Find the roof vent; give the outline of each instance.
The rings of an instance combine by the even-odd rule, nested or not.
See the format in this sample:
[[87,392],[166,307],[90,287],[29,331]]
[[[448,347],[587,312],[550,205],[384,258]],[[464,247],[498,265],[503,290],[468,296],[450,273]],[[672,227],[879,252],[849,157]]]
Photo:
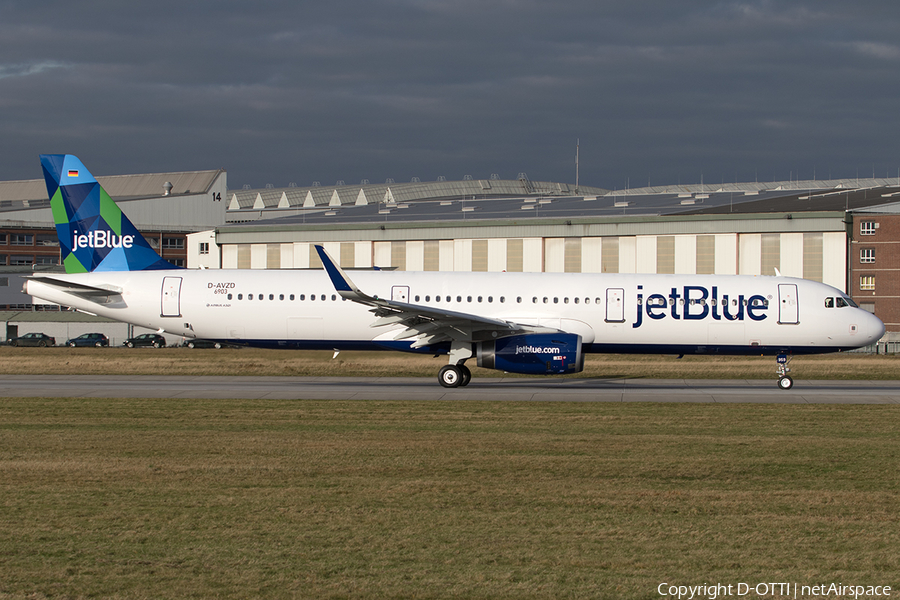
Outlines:
[[166,181],[163,185],[163,187],[164,191],[163,196],[168,196],[170,195],[173,188],[174,187],[172,183],[168,181]]

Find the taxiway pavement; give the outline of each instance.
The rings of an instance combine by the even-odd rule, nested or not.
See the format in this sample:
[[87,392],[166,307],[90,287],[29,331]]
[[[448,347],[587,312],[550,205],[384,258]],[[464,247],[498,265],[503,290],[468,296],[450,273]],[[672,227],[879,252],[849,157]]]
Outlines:
[[432,378],[296,377],[150,376],[112,376],[0,375],[0,397],[73,397],[302,399],[331,400],[514,401],[759,403],[860,404],[900,404],[900,381],[826,381],[796,380],[793,389],[785,391],[777,388],[775,380],[723,380],[508,378],[476,378],[466,388],[444,389]]

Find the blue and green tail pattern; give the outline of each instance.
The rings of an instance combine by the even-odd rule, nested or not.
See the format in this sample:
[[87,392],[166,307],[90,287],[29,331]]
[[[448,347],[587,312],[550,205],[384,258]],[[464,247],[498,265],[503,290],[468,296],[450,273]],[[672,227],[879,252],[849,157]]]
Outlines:
[[40,155],[41,162],[62,253],[62,260],[67,273],[78,273],[98,271],[127,271],[178,268],[161,258],[77,157],[70,155]]

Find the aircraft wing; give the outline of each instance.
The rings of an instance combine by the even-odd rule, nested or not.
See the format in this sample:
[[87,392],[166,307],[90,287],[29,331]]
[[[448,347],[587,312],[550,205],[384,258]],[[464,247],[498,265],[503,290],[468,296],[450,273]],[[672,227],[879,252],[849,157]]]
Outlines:
[[335,262],[321,245],[314,245],[337,292],[345,299],[369,306],[371,311],[378,319],[372,323],[372,327],[399,325],[406,327],[393,339],[400,340],[416,337],[412,347],[417,348],[448,341],[482,341],[522,333],[556,333],[556,329],[523,324],[435,307],[405,303],[371,296],[361,291]]

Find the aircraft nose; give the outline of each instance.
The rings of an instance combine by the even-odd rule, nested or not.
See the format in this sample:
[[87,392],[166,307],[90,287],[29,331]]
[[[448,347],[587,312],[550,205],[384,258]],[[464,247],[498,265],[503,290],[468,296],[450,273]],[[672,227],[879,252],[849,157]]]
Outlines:
[[867,320],[866,324],[867,332],[871,344],[876,342],[883,337],[886,331],[886,327],[879,317],[867,312]]

